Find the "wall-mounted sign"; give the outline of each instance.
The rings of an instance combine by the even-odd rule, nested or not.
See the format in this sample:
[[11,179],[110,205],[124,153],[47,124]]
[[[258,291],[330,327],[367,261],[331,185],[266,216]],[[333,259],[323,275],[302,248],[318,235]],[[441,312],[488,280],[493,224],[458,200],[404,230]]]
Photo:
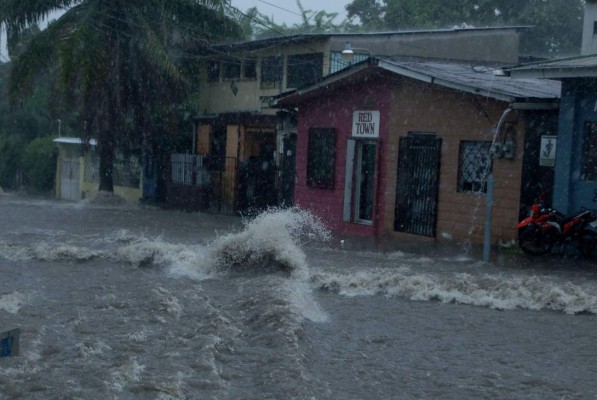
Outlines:
[[551,167],[555,166],[555,160],[557,137],[553,136],[543,135],[545,136],[541,136],[540,159],[540,166],[544,166]]
[[360,138],[379,138],[379,133],[380,111],[354,111],[353,113],[352,136]]

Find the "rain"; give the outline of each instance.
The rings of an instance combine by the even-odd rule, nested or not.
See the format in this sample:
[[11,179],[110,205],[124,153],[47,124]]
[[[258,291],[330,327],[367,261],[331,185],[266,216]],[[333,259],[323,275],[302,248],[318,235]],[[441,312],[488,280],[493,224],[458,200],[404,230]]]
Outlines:
[[595,397],[597,288],[597,96],[597,2],[585,0],[487,1],[342,0],[321,4],[307,0],[278,3],[263,1],[95,1],[27,2],[7,0],[0,7],[0,385],[0,399],[315,399],[528,398],[589,399]]

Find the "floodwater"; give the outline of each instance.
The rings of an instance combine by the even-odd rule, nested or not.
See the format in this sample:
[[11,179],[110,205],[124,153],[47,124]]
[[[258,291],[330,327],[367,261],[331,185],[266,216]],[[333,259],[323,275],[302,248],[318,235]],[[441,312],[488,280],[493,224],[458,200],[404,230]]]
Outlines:
[[0,332],[20,327],[20,356],[0,358],[0,399],[526,399],[597,399],[597,266],[555,255],[546,263],[513,257],[485,265],[466,252],[423,253],[398,250],[379,252],[338,247],[314,217],[298,210],[272,212],[246,222],[238,218],[161,210],[156,208],[79,204],[0,194]]

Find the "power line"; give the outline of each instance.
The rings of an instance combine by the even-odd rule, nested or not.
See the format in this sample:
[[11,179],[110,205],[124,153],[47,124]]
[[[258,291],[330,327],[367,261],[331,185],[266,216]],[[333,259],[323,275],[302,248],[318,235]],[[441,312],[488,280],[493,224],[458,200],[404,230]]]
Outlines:
[[264,0],[257,0],[260,1],[262,3],[267,4],[271,6],[279,9],[290,13],[302,17],[303,15],[279,6],[277,5]]

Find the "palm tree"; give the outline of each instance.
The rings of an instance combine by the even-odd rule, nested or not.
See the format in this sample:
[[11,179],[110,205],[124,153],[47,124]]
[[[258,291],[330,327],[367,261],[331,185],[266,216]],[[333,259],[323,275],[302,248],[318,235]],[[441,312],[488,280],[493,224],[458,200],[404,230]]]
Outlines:
[[2,0],[0,7],[0,24],[6,27],[9,47],[19,41],[19,36],[29,27],[58,9],[67,10],[62,16],[34,37],[20,54],[12,55],[11,97],[16,98],[32,87],[40,73],[52,73],[65,100],[76,106],[83,120],[85,139],[93,137],[97,140],[100,163],[100,179],[99,190],[113,191],[113,163],[116,150],[127,146],[133,141],[149,140],[153,119],[188,95],[190,85],[181,72],[179,60],[186,49],[208,47],[211,42],[240,37],[241,31],[237,23],[225,13],[225,0]]

